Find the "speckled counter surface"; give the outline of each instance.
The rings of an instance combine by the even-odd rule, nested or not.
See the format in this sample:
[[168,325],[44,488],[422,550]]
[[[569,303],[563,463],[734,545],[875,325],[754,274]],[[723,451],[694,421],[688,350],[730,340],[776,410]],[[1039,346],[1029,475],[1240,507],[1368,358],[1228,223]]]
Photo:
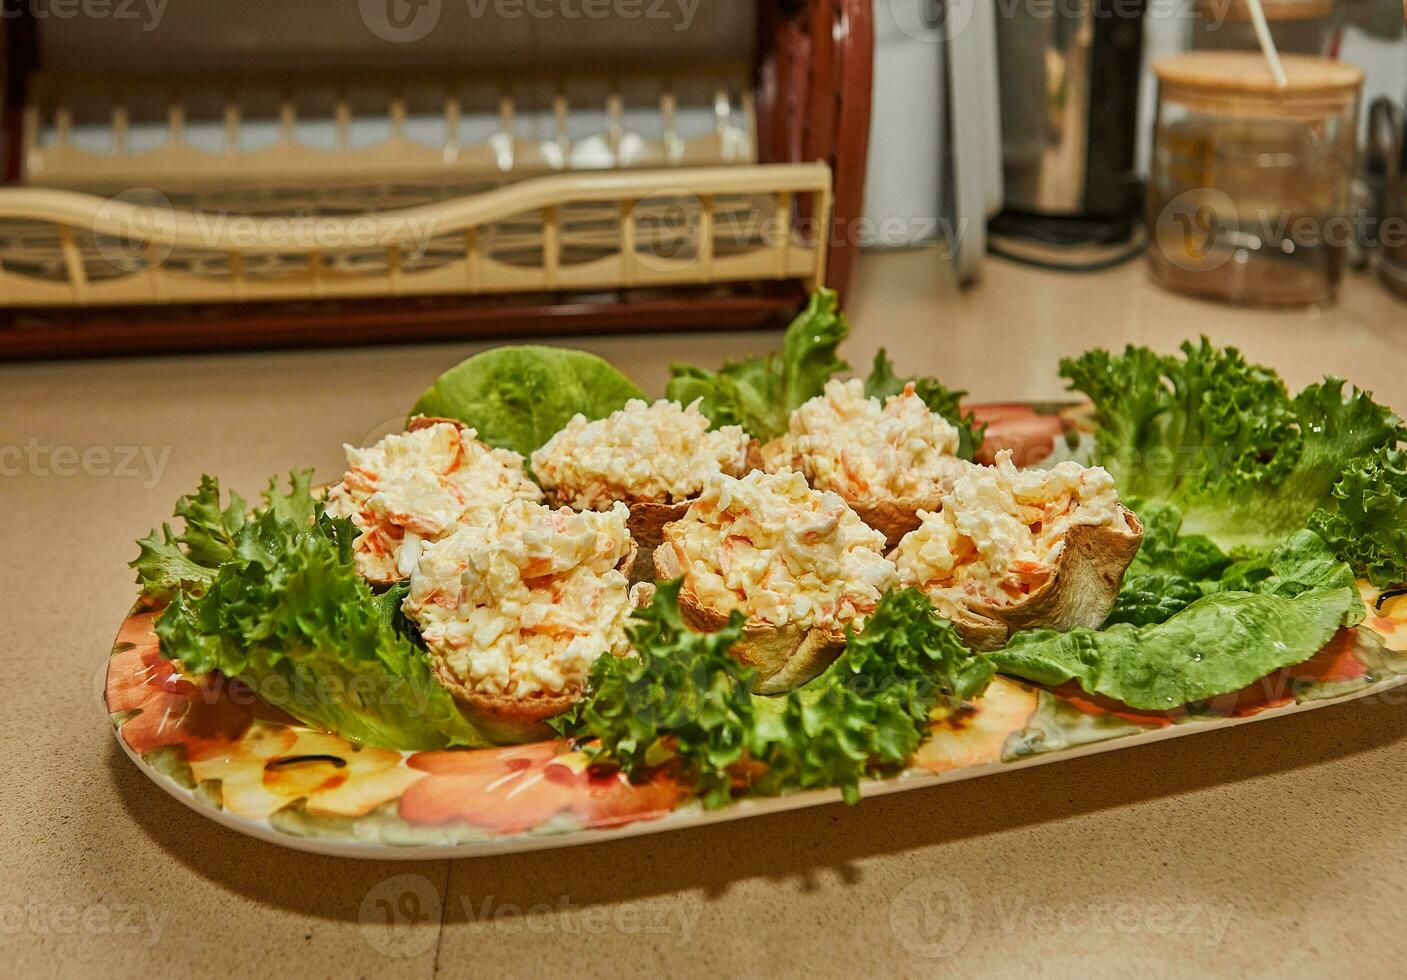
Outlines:
[[[641,975],[1286,976],[1401,977],[1407,969],[1407,694],[934,789],[590,847],[454,863],[364,863],[304,855],[238,836],[193,813],[149,783],[117,748],[100,703],[101,671],[115,630],[132,599],[132,540],[169,515],[171,502],[208,470],[245,494],[294,464],[336,473],[340,447],[388,432],[434,374],[485,345],[466,345],[0,366],[0,506],[8,531],[0,555],[0,692],[4,692],[0,875],[0,959],[8,976],[626,976]],[[1058,397],[1057,358],[1095,344],[1147,343],[1164,348],[1202,332],[1277,367],[1294,387],[1327,372],[1346,376],[1407,409],[1407,306],[1367,279],[1352,279],[1333,310],[1285,313],[1239,311],[1170,296],[1148,283],[1139,264],[1087,277],[1063,277],[990,262],[984,286],[958,294],[930,251],[867,257],[850,310],[856,332],[845,352],[859,365],[885,344],[906,369],[936,374],[986,400]],[[708,361],[770,348],[775,333],[585,339],[573,342],[611,358],[650,392],[660,391],[671,359]],[[403,926],[383,929],[388,901]]]

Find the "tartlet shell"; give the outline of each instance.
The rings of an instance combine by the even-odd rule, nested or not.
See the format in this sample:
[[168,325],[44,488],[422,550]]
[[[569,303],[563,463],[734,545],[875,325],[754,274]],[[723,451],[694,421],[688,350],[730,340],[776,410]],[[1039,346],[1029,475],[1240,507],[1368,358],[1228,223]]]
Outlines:
[[1129,532],[1105,525],[1076,525],[1066,533],[1064,549],[1056,559],[1050,579],[1019,603],[1001,606],[982,602],[966,603],[952,619],[960,635],[974,650],[987,651],[1004,646],[1011,634],[1021,629],[1048,628],[1063,632],[1078,627],[1098,628],[1110,614],[1126,571],[1140,547],[1144,531],[1136,514],[1121,505]]
[[[434,651],[430,651],[429,658],[433,673],[442,686],[452,694],[464,713],[483,734],[496,744],[509,744],[539,740],[554,736],[546,721],[566,711],[583,696],[584,691],[556,695],[534,695],[522,698],[504,694],[491,694],[472,690],[461,681]],[[648,603],[654,596],[654,586],[647,583],[631,586],[630,603],[637,608]],[[639,549],[632,539],[626,553],[616,567],[626,573],[635,563]]]
[[629,514],[627,525],[633,538],[639,546],[639,553],[629,576],[632,582],[652,582],[656,580],[655,553],[664,540],[664,529],[668,524],[683,518],[693,501],[687,500],[676,503],[644,502],[628,502]]
[[937,512],[942,506],[942,488],[936,488],[929,498],[905,498],[877,501],[858,501],[846,499],[847,503],[865,524],[885,535],[886,548],[894,548],[905,535],[919,527],[922,522],[918,514],[920,510],[927,512]]
[[[846,644],[844,630],[824,627],[804,628],[792,623],[780,626],[749,620],[743,625],[742,638],[728,652],[742,664],[758,669],[753,688],[756,693],[767,695],[783,693],[802,684],[818,675],[835,660]],[[679,592],[679,606],[682,618],[688,626],[701,632],[716,632],[727,624],[729,613],[706,605],[685,581]],[[655,553],[656,572],[661,579],[679,578],[683,572],[672,547],[658,547]],[[667,541],[671,534],[671,526],[663,527],[663,538]]]
[[438,424],[445,423],[454,425],[461,430],[473,428],[461,420],[452,418],[420,415],[415,415],[408,420],[405,431],[409,432],[431,427]]

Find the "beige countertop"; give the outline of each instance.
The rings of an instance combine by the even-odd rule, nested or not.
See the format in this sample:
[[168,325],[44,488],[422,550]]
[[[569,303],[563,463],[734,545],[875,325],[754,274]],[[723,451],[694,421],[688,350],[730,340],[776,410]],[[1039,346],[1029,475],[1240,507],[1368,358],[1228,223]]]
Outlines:
[[[0,956],[12,976],[398,975],[864,975],[1407,976],[1407,694],[1307,714],[923,791],[579,848],[466,862],[364,863],[302,854],[239,836],[186,809],[150,783],[118,750],[98,699],[106,652],[135,591],[127,568],[134,544],[206,470],[252,495],[270,473],[312,464],[324,475],[339,470],[339,445],[388,432],[434,374],[486,345],[465,343],[421,347],[0,366],[0,503],[10,528],[0,564],[0,691],[4,691],[4,806],[0,808]],[[1407,410],[1407,307],[1369,279],[1351,279],[1338,306],[1322,312],[1244,312],[1170,296],[1148,283],[1140,265],[1084,277],[1052,275],[992,261],[982,287],[957,294],[931,251],[867,257],[850,308],[855,333],[846,351],[857,366],[886,344],[906,369],[935,374],[983,399],[1058,397],[1057,358],[1089,346],[1144,342],[1164,349],[1201,332],[1277,367],[1294,387],[1328,373],[1344,375]],[[770,348],[776,333],[600,338],[572,341],[614,360],[649,391],[660,391],[671,360],[709,361]],[[388,942],[359,922],[364,900],[420,892],[423,918]]]

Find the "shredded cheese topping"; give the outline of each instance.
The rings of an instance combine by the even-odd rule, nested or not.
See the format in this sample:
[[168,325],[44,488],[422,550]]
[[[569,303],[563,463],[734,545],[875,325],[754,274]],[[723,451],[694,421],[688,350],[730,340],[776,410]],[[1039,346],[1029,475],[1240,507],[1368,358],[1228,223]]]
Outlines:
[[522,698],[538,694],[555,695],[583,691],[592,664],[602,654],[624,655],[629,649],[625,630],[630,608],[628,578],[616,568],[632,544],[626,525],[628,510],[622,503],[605,512],[575,512],[567,508],[556,510],[521,500],[509,503],[492,525],[461,528],[445,539],[424,547],[402,610],[419,625],[430,653],[471,691]]
[[541,501],[541,492],[524,471],[522,457],[511,451],[491,448],[475,438],[476,432],[445,421],[407,432],[389,435],[366,449],[344,445],[349,470],[329,491],[327,509],[331,515],[349,518],[361,532],[355,543],[355,560],[362,575],[377,582],[408,578],[415,566],[423,543],[440,540],[460,526],[487,522],[509,500]]
[[803,627],[856,624],[874,609],[882,592],[895,580],[895,568],[883,555],[884,535],[866,526],[838,494],[813,490],[800,473],[766,474],[755,470],[741,479],[720,475],[710,478],[684,518],[675,524],[665,546],[672,546],[691,588],[706,604],[726,612],[738,608],[752,619],[776,625],[795,623]]
[[679,502],[696,496],[707,478],[719,472],[739,476],[745,470],[748,436],[739,426],[724,426],[710,433],[708,420],[699,410],[697,401],[686,407],[664,399],[650,404],[634,398],[622,409],[601,420],[589,421],[581,414],[575,415],[567,425],[531,455],[533,471],[544,488],[555,490],[560,501],[580,509],[606,510],[615,501]]
[[963,603],[975,600],[998,605],[1012,605],[1049,580],[1070,528],[1078,525],[1107,526],[1129,530],[1111,475],[1101,467],[1085,468],[1069,460],[1046,470],[1017,470],[1008,451],[999,452],[995,467],[967,464],[936,512],[920,511],[921,525],[901,540],[894,554],[900,585],[917,587],[928,595],[941,615],[952,616]]

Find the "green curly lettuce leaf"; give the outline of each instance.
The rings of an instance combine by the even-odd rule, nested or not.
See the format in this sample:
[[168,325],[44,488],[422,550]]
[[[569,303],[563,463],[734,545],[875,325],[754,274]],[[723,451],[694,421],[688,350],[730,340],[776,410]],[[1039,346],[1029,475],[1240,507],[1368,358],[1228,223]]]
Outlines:
[[245,682],[264,702],[288,712],[303,723],[337,733],[359,743],[390,748],[423,749],[488,744],[434,678],[424,652],[398,616],[403,587],[377,597],[355,570],[351,548],[358,531],[347,519],[331,519],[312,500],[305,474],[295,474],[288,494],[271,485],[262,507],[246,518],[242,501],[233,493],[229,507],[219,507],[219,483],[206,476],[196,494],[182,499],[176,510],[189,520],[185,534],[169,537],[172,543],[196,540],[200,548],[183,553],[184,562],[203,571],[194,588],[175,588],[155,625],[161,654],[195,675],[215,670]]
[[[1395,446],[1404,434],[1400,419],[1366,393],[1352,388],[1345,391],[1343,380],[1330,378],[1308,387],[1293,399],[1298,421],[1298,451],[1294,466],[1281,476],[1255,482],[1249,496],[1205,494],[1195,499],[1193,509],[1187,513],[1186,527],[1225,541],[1229,548],[1264,548],[1294,530],[1305,526],[1315,509],[1335,509],[1337,502],[1333,490],[1343,477],[1379,449]],[[1353,548],[1344,548],[1344,555],[1359,572],[1364,569]]]
[[1344,472],[1332,491],[1335,507],[1318,509],[1311,517],[1310,526],[1324,538],[1341,558],[1349,562],[1375,585],[1384,588],[1407,582],[1407,453],[1397,449],[1381,448],[1371,456],[1358,460]]
[[[175,507],[175,516],[183,520],[185,529],[176,535],[168,523],[138,541],[140,555],[129,564],[137,571],[137,580],[145,593],[165,599],[182,590],[200,590],[208,585],[220,564],[235,555],[248,512],[248,504],[239,494],[230,492],[228,505],[222,506],[218,481],[204,474],[197,490],[180,498]],[[306,524],[311,521],[315,504],[311,488],[312,470],[290,471],[288,491],[280,490],[277,478],[271,478],[267,487],[261,494],[265,507],[284,519]]]
[[567,424],[576,413],[594,421],[622,408],[630,399],[644,399],[644,394],[633,382],[604,359],[584,351],[536,345],[498,347],[469,358],[442,374],[417,400],[410,414],[455,419],[475,428],[479,439],[493,446],[513,450],[526,457]]
[[1182,344],[1182,356],[1161,356],[1145,348],[1130,347],[1120,356],[1099,349],[1061,362],[1061,374],[1094,402],[1099,427],[1096,437],[1097,460],[1114,474],[1123,495],[1176,506],[1188,533],[1205,535],[1224,550],[1251,552],[1270,548],[1304,525],[1315,508],[1334,508],[1333,488],[1360,458],[1397,443],[1405,434],[1400,419],[1365,392],[1344,388],[1344,381],[1328,378],[1291,397],[1274,371],[1248,363],[1235,348],[1215,348],[1204,337],[1199,345]]
[[169,524],[163,524],[160,530],[153,529],[149,535],[138,540],[139,556],[128,564],[137,571],[137,581],[143,592],[158,598],[166,599],[181,590],[201,590],[214,578],[214,568],[198,563],[189,557]]
[[938,619],[928,598],[914,589],[887,592],[859,634],[849,634],[845,650],[825,672],[782,700],[772,698],[771,725],[761,726],[751,754],[767,766],[758,788],[765,793],[788,788],[840,787],[847,803],[858,802],[860,780],[875,772],[904,766],[918,748],[935,710],[952,710],[984,692],[995,671],[988,659],[971,654],[949,622]]
[[282,520],[304,525],[311,523],[314,519],[317,501],[311,489],[313,470],[293,470],[289,474],[289,487],[287,491],[280,490],[277,477],[271,477],[267,486],[261,493],[264,506]]
[[754,673],[727,654],[741,636],[742,616],[735,614],[717,634],[698,634],[686,628],[678,612],[678,581],[661,584],[653,602],[638,613],[630,634],[638,657],[599,659],[594,666],[587,698],[554,723],[561,733],[587,740],[595,761],[617,765],[629,775],[670,763],[681,767],[707,806],[723,805],[744,785],[756,793],[775,794],[789,789],[840,786],[848,802],[858,800],[860,779],[882,768],[902,766],[917,748],[933,710],[979,696],[993,676],[991,664],[967,651],[950,625],[935,618],[929,601],[915,590],[886,594],[860,634],[850,636],[845,651],[824,673],[783,698],[751,694]]
[[729,770],[741,760],[756,719],[756,703],[750,692],[755,673],[728,655],[729,648],[741,638],[743,617],[736,611],[722,630],[712,634],[695,633],[684,624],[677,604],[681,580],[659,583],[653,602],[636,611],[628,631],[636,657],[602,657],[594,663],[588,687],[590,695],[550,722],[561,734],[596,739],[591,750],[596,761],[615,764],[628,775],[677,759],[706,805],[716,807],[731,799],[733,778]]
[[671,377],[666,388],[666,397],[685,405],[700,399],[700,410],[714,426],[738,425],[759,441],[767,441],[786,432],[791,411],[821,393],[828,379],[849,367],[835,352],[850,330],[844,314],[839,311],[836,292],[820,288],[786,330],[781,351],[725,363],[717,372],[682,363],[670,365]]
[[916,393],[925,403],[931,411],[941,416],[955,426],[959,433],[958,455],[970,461],[982,444],[987,423],[979,423],[973,413],[961,410],[961,399],[968,393],[964,390],[947,388],[934,377],[917,377],[901,378],[896,374],[885,349],[881,348],[876,354],[871,371],[865,382],[865,393],[867,397],[883,399],[901,393],[909,381],[914,383]]

